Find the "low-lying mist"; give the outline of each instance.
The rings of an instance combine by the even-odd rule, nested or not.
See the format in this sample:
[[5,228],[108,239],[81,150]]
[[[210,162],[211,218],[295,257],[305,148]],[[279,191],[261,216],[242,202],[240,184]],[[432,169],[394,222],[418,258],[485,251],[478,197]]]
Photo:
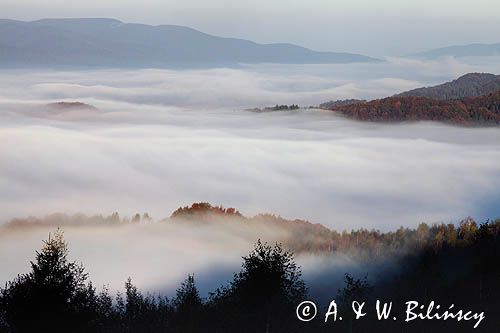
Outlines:
[[[178,206],[198,201],[204,201],[236,207],[247,215],[270,212],[293,218],[302,218],[340,229],[363,227],[388,229],[404,225],[413,226],[422,221],[434,222],[457,220],[470,215],[483,219],[500,215],[496,203],[500,195],[500,132],[496,129],[467,129],[435,124],[393,125],[365,124],[348,121],[324,111],[305,111],[295,114],[280,113],[258,114],[242,111],[211,111],[207,112],[158,110],[156,124],[131,124],[114,122],[82,123],[43,120],[33,124],[23,124],[32,120],[20,118],[13,122],[3,122],[0,137],[2,152],[0,159],[0,216],[4,222],[13,217],[40,216],[56,212],[92,214],[118,212],[127,215],[144,210],[156,218],[163,218]],[[135,109],[130,106],[126,112],[133,113]]]
[[[374,281],[389,268],[391,255],[387,254],[375,261],[355,249],[338,251],[317,251],[322,239],[312,237],[308,240],[303,240],[308,236],[300,232],[293,221],[276,224],[264,217],[260,220],[243,221],[237,217],[201,222],[166,219],[161,221],[145,220],[138,222],[119,220],[111,221],[110,217],[54,214],[41,218],[16,219],[0,228],[0,260],[2,264],[0,283],[13,280],[18,274],[28,272],[36,251],[40,249],[50,233],[60,229],[69,245],[70,259],[83,264],[93,283],[99,289],[105,286],[113,292],[121,291],[128,277],[145,292],[171,296],[189,274],[194,274],[201,293],[204,297],[229,282],[240,269],[242,258],[252,250],[258,240],[270,244],[281,244],[285,249],[293,252],[295,260],[302,268],[303,276],[310,289],[310,295],[319,300],[334,296],[342,285],[345,272],[359,276],[370,275],[370,281]],[[309,249],[301,247],[300,243],[311,245]],[[305,228],[315,228],[311,224]]]
[[[230,69],[187,71],[149,70],[124,71],[114,70],[57,72],[53,71],[3,71],[0,80],[0,221],[32,215],[40,216],[56,212],[89,214],[119,212],[126,215],[145,210],[159,220],[180,205],[201,201],[236,207],[247,215],[270,212],[293,218],[303,218],[339,229],[364,227],[385,229],[427,221],[431,222],[458,220],[469,215],[482,219],[499,216],[497,203],[500,196],[500,131],[495,128],[460,128],[437,124],[421,123],[394,125],[352,122],[327,111],[311,110],[288,112],[254,113],[241,108],[285,103],[314,104],[337,98],[371,98],[385,96],[437,80],[445,80],[473,70],[497,69],[494,64],[469,64],[450,59],[440,62],[393,59],[382,64],[296,66],[264,65]],[[94,105],[97,109],[49,109],[45,104],[63,100],[78,101]]]
[[[445,81],[471,71],[500,71],[497,64],[469,64],[447,59],[442,62],[391,59],[381,64],[297,66],[263,65],[229,69],[189,71],[148,70],[50,71],[3,71],[0,80],[0,224],[16,217],[39,216],[54,213],[110,214],[115,211],[130,216],[138,211],[147,212],[157,220],[167,217],[177,206],[203,201],[237,207],[246,217],[265,212],[321,223],[336,230],[359,228],[393,230],[401,225],[414,227],[421,222],[457,221],[469,215],[481,219],[500,216],[500,131],[496,128],[462,128],[433,123],[394,124],[390,125],[349,121],[328,111],[312,109],[289,112],[254,113],[243,109],[278,104],[316,105],[332,99],[355,98],[379,98],[413,88]],[[238,228],[171,225],[166,223],[117,226],[103,225],[63,226],[73,258],[83,262],[97,285],[108,284],[114,289],[120,288],[128,276],[144,290],[172,292],[189,273],[195,273],[202,292],[213,290],[229,279],[258,239],[272,241],[286,239],[282,232],[268,227],[242,231]],[[0,231],[0,282],[28,270],[30,260],[54,226]],[[298,253],[297,262],[303,266],[306,281],[328,281],[334,293],[345,271],[364,273],[378,270],[349,256],[340,255],[325,257]],[[90,104],[97,108],[49,108],[46,104],[60,101],[77,101]]]
[[[106,225],[95,225],[65,226],[60,228],[69,244],[70,258],[84,264],[93,282],[99,287],[107,284],[112,291],[121,290],[127,278],[131,277],[136,284],[146,291],[169,294],[174,291],[189,274],[195,273],[201,292],[206,293],[219,287],[221,283],[232,278],[232,273],[238,270],[241,256],[246,254],[257,239],[248,235],[240,235],[229,229],[212,228],[199,226],[195,227],[168,223],[152,223],[148,224],[131,224],[118,226]],[[17,274],[29,271],[29,261],[34,259],[35,251],[40,249],[49,232],[56,231],[56,226],[41,226],[10,230],[0,231],[0,261],[2,265],[0,276],[2,283],[13,279]]]

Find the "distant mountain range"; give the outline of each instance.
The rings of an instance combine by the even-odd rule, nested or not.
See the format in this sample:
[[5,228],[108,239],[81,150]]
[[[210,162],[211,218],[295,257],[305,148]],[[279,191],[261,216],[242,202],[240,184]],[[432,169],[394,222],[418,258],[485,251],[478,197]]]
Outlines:
[[425,87],[412,90],[396,95],[402,97],[407,96],[426,97],[439,100],[454,99],[458,99],[470,97],[475,97],[488,94],[500,90],[500,75],[496,75],[487,73],[469,73],[458,78],[458,79],[439,85],[431,87]]
[[231,66],[241,63],[271,63],[304,64],[374,62],[380,60],[358,54],[315,51],[291,44],[259,44],[243,39],[217,37],[187,27],[171,25],[149,26],[151,25],[125,23],[111,19],[45,19],[29,22],[2,19],[0,23],[0,67],[57,67],[61,66],[92,67],[127,67],[150,68]]
[[321,105],[330,105],[329,109],[339,112],[350,118],[367,121],[439,121],[467,125],[500,125],[500,76],[486,73],[469,73],[453,81],[436,86],[416,89],[390,97],[367,102],[352,100],[348,100],[349,103],[331,102]]
[[424,58],[428,59],[451,56],[454,57],[462,57],[485,56],[500,56],[500,43],[490,44],[484,44],[474,43],[476,44],[458,45],[439,48],[423,52],[417,53],[410,55],[412,57]]

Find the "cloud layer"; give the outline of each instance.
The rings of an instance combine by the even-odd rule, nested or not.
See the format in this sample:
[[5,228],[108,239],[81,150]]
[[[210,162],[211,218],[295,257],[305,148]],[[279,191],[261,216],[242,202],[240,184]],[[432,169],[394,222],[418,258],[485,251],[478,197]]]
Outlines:
[[[499,198],[500,172],[500,131],[496,129],[467,129],[435,124],[384,125],[352,122],[325,111],[311,110],[294,113],[282,112],[259,114],[242,110],[242,108],[280,103],[318,104],[329,99],[381,97],[447,77],[454,77],[468,71],[484,69],[488,64],[471,65],[450,60],[442,63],[394,59],[384,64],[316,66],[255,66],[239,69],[219,69],[196,71],[143,70],[137,71],[75,71],[61,72],[39,71],[5,71],[1,77],[0,174],[0,218],[4,221],[16,216],[39,215],[55,212],[109,213],[115,211],[130,215],[138,211],[146,211],[158,218],[169,215],[176,207],[200,200],[236,207],[248,216],[260,212],[271,212],[294,218],[304,218],[338,229],[363,227],[388,229],[420,222],[449,221],[472,215],[481,218],[494,217],[500,213],[493,203]],[[99,111],[71,110],[53,112],[40,105],[59,100],[77,100],[95,105]]]
[[[456,221],[468,215],[483,218],[500,216],[500,131],[496,128],[462,128],[426,123],[388,125],[353,122],[326,111],[255,113],[242,109],[279,103],[309,105],[339,98],[377,98],[420,86],[441,82],[471,71],[499,72],[498,63],[466,64],[451,59],[439,62],[392,59],[386,63],[366,65],[292,66],[263,65],[239,68],[190,71],[146,70],[134,71],[3,71],[0,80],[0,222],[29,215],[42,216],[53,212],[107,214],[117,211],[123,216],[146,211],[157,219],[167,216],[177,207],[199,201],[236,207],[246,215],[267,212],[319,222],[335,229],[368,228],[393,229],[402,225],[415,227],[419,222]],[[142,289],[172,291],[188,273],[196,273],[203,291],[212,290],[225,281],[238,269],[241,258],[262,234],[272,238],[271,230],[245,234],[228,230],[195,230],[178,227],[150,225],[118,228],[65,228],[73,257],[85,263],[97,285],[108,283],[116,290],[130,274]],[[1,282],[27,270],[35,249],[39,248],[49,229],[41,228],[25,233],[0,233]],[[308,280],[328,274],[330,281],[338,281],[345,269],[356,271],[357,264],[350,257],[314,258],[300,257]],[[53,110],[43,105],[61,100],[85,102],[96,106],[98,110]]]

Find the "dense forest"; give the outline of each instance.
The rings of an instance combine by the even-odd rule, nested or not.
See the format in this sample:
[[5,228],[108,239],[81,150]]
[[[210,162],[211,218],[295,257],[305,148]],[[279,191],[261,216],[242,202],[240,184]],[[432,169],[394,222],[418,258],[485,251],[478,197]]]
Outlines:
[[479,97],[474,97],[458,100],[438,100],[425,97],[391,97],[368,102],[335,107],[332,110],[339,112],[350,118],[366,121],[441,121],[455,124],[468,125],[498,125],[500,122],[500,91]]
[[[477,223],[469,217],[458,224],[421,224],[415,229],[403,228],[390,232],[382,232],[375,230],[356,230],[339,232],[301,220],[287,220],[277,216],[264,214],[248,218],[232,208],[225,208],[203,203],[177,209],[169,219],[153,222],[147,213],[125,220],[116,213],[107,217],[80,218],[79,222],[61,215],[51,221],[62,228],[49,236],[31,263],[31,270],[6,283],[0,291],[0,332],[277,332],[325,332],[334,329],[344,332],[402,332],[473,331],[474,322],[422,320],[407,323],[403,320],[377,320],[372,312],[360,320],[354,319],[348,310],[352,301],[357,300],[372,304],[378,299],[393,302],[398,319],[404,317],[404,301],[415,300],[424,303],[434,301],[445,306],[453,303],[457,308],[485,312],[486,318],[475,331],[494,332],[499,327],[500,293],[500,220]],[[241,268],[230,281],[205,297],[201,297],[196,285],[195,276],[189,274],[171,298],[141,292],[130,279],[124,282],[124,291],[114,295],[106,289],[98,290],[92,283],[83,266],[67,259],[71,244],[66,244],[61,230],[70,223],[90,223],[119,225],[134,223],[189,223],[194,227],[198,224],[240,224],[252,227],[267,224],[290,229],[294,236],[287,239],[288,244],[271,244],[255,240],[255,247],[242,260]],[[337,301],[345,320],[324,322],[327,305],[318,300],[318,316],[310,322],[300,322],[296,316],[296,306],[304,300],[310,300],[308,288],[302,277],[301,268],[295,263],[295,255],[301,252],[331,254],[349,252],[372,260],[391,261],[399,268],[381,279],[374,280],[371,276],[356,276],[346,270],[344,283],[338,286],[338,294],[329,296]],[[15,220],[4,228],[23,228],[39,224],[47,224],[49,220]]]
[[343,100],[334,100],[322,103],[319,106],[320,109],[324,109],[328,110],[332,109],[336,107],[345,106],[354,104],[358,104],[367,102],[366,100],[356,99],[345,99]]
[[332,101],[320,104],[320,108],[339,112],[350,118],[365,121],[439,121],[463,125],[498,125],[500,121],[500,76],[487,73],[468,73],[455,80],[431,87],[424,87],[408,91],[386,98],[369,101],[354,99]]

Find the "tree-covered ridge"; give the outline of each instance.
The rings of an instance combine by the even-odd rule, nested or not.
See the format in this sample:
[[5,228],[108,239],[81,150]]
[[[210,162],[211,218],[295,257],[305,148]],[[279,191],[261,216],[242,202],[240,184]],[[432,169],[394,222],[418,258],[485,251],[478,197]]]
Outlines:
[[[306,252],[319,253],[350,252],[361,256],[380,257],[390,256],[419,250],[428,247],[438,250],[446,246],[457,247],[466,246],[474,240],[479,226],[473,218],[469,217],[456,224],[450,223],[419,224],[416,229],[401,227],[394,231],[383,232],[375,229],[362,229],[347,231],[331,230],[320,224],[316,224],[299,219],[291,220],[271,214],[261,214],[251,217],[246,217],[233,208],[224,208],[220,206],[213,206],[207,203],[195,203],[195,204],[177,209],[172,215],[173,220],[182,223],[195,223],[199,222],[212,223],[237,223],[257,228],[263,226],[283,229],[288,231],[289,237],[278,240],[297,253]],[[488,222],[488,227],[495,237],[500,235],[500,219]]]
[[346,116],[357,120],[370,121],[439,121],[464,125],[498,125],[500,122],[500,90],[488,95],[458,100],[438,100],[425,97],[391,97],[372,101],[365,103],[336,107],[332,109]]
[[[187,206],[179,207],[168,218],[155,221],[148,213],[136,214],[131,218],[120,216],[117,211],[107,216],[100,215],[90,216],[79,214],[71,216],[63,214],[53,214],[43,218],[37,218],[15,219],[4,225],[5,230],[14,230],[40,226],[64,227],[69,226],[124,226],[137,223],[171,224],[196,226],[205,225],[209,227],[214,225],[240,228],[244,231],[253,230],[259,230],[262,238],[272,231],[276,231],[281,237],[272,240],[281,243],[287,248],[297,253],[333,253],[338,252],[355,254],[366,257],[379,258],[415,251],[427,247],[431,247],[437,250],[445,246],[459,247],[468,245],[473,241],[479,226],[473,218],[469,217],[457,223],[436,223],[430,224],[422,223],[415,228],[401,227],[395,230],[385,232],[375,229],[369,229],[365,228],[341,231],[327,228],[321,224],[299,219],[289,219],[273,214],[260,214],[250,217],[246,217],[235,208],[226,208],[220,205],[216,206],[206,202],[200,202]],[[495,236],[500,235],[500,218],[488,222],[488,227]]]
[[215,218],[225,217],[236,218],[242,218],[241,213],[234,208],[225,208],[222,206],[213,206],[209,203],[203,202],[198,203],[194,203],[190,206],[181,207],[175,210],[171,215],[171,219],[180,219],[196,220],[207,219],[211,220]]
[[366,101],[367,100],[357,99],[346,99],[342,100],[334,100],[327,102],[321,103],[319,106],[320,109],[325,109],[327,110],[332,109],[336,107],[345,106],[354,104],[365,103]]
[[488,73],[468,73],[455,80],[431,87],[424,87],[411,90],[395,95],[398,97],[406,97],[410,96],[419,97],[425,97],[439,100],[460,99],[485,95],[496,92],[500,90],[500,75],[496,75]]
[[[194,223],[198,222],[213,223],[243,223],[247,225],[256,227],[263,226],[269,226],[286,229],[290,232],[291,238],[280,240],[296,252],[348,252],[353,251],[374,256],[391,255],[408,251],[412,251],[427,247],[431,247],[437,250],[447,246],[456,247],[466,246],[475,239],[479,226],[473,218],[469,217],[456,224],[450,223],[436,223],[432,224],[420,223],[416,229],[401,227],[394,231],[382,232],[378,230],[361,229],[348,231],[338,231],[329,229],[322,225],[298,219],[292,220],[271,214],[261,214],[251,217],[245,217],[234,208],[225,208],[221,206],[213,206],[208,203],[195,203],[190,206],[181,207],[172,214],[171,219],[180,223]],[[500,236],[500,219],[488,222],[488,228],[495,237]]]

